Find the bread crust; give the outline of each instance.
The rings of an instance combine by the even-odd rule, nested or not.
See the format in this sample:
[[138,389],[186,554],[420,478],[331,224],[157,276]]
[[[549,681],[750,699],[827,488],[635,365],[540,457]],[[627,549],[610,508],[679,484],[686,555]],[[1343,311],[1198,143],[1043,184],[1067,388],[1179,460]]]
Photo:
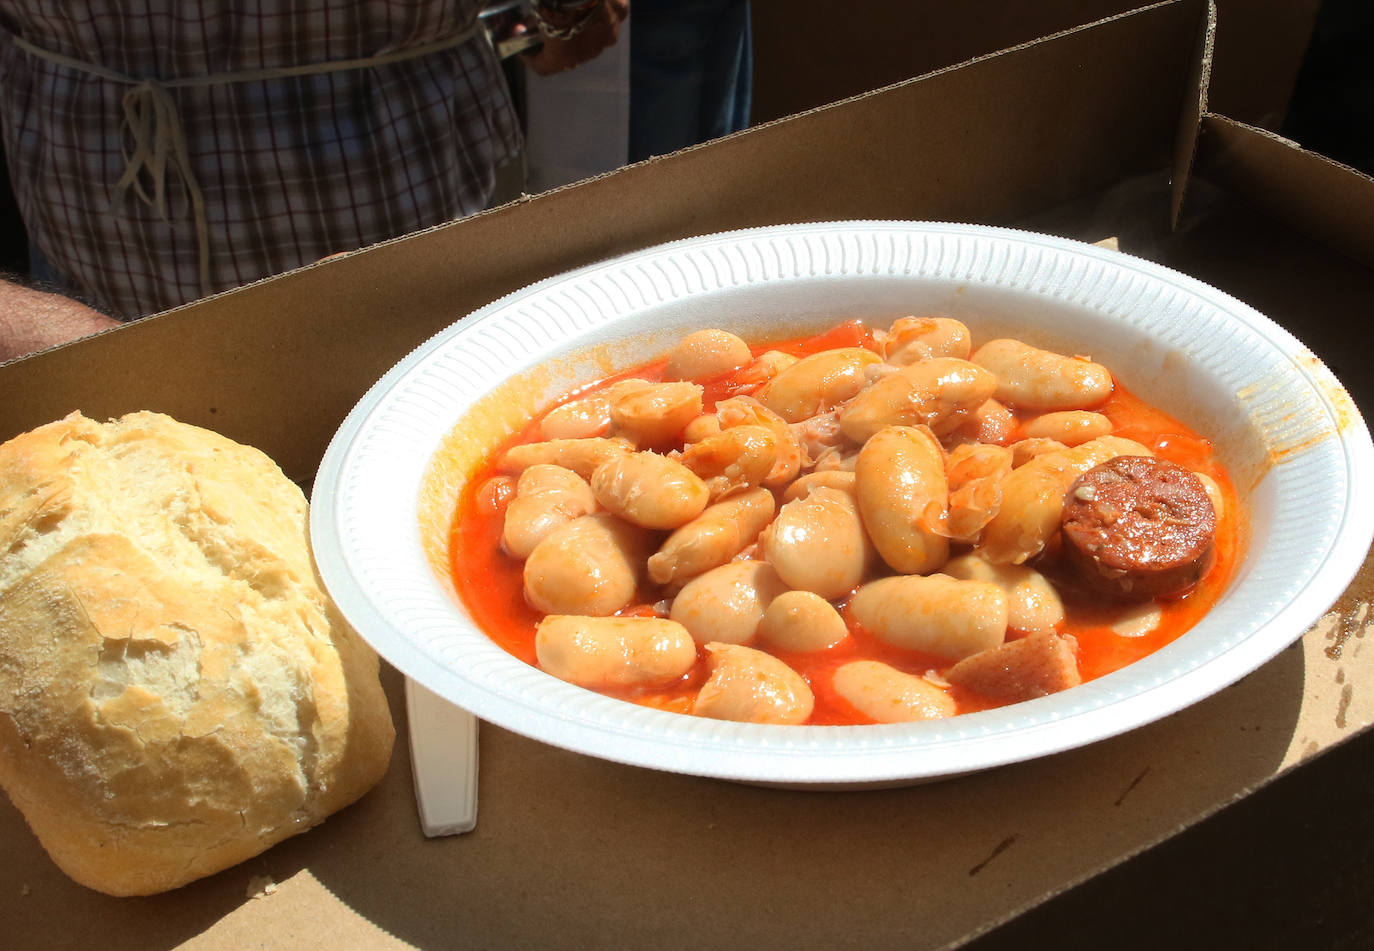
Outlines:
[[309,551],[305,496],[264,453],[155,413],[135,413],[101,425],[77,413],[0,445],[0,783],[59,867],[81,884],[115,896],[162,892],[231,866],[317,824],[370,789],[386,771],[395,729],[378,676],[379,659],[341,617],[319,580]]

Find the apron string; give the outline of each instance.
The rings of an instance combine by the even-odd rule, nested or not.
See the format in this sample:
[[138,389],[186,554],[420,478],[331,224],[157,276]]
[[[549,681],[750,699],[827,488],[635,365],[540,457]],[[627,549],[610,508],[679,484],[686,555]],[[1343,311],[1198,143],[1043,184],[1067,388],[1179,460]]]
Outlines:
[[368,57],[284,67],[275,67],[164,80],[138,79],[77,58],[43,49],[20,37],[11,37],[16,46],[34,57],[109,81],[129,86],[122,100],[121,150],[126,167],[115,185],[108,210],[112,211],[130,191],[165,222],[170,223],[167,208],[167,169],[174,171],[183,195],[190,207],[196,231],[199,277],[202,296],[211,293],[209,266],[209,234],[201,188],[193,172],[176,103],[169,90],[262,81],[339,72],[381,66],[414,59],[458,46],[487,31],[480,19],[456,35],[422,45]]

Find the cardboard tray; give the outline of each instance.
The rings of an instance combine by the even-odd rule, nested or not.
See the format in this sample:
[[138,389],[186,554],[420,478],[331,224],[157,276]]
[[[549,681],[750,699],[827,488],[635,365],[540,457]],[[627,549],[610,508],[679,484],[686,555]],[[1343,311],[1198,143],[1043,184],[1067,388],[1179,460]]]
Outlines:
[[[1368,412],[1374,393],[1362,371],[1374,343],[1349,331],[1374,289],[1374,181],[1205,108],[1215,12],[1202,0],[1170,0],[983,58],[190,305],[54,351],[0,366],[0,440],[78,409],[97,418],[152,408],[260,447],[306,484],[331,433],[364,390],[407,351],[466,312],[543,276],[668,239],[759,224],[856,218],[935,219],[1025,226],[1087,240],[1116,237],[1123,249],[1186,271],[1240,297],[1295,333],[1333,368]],[[1374,720],[1369,664],[1361,655],[1374,589],[1374,564],[1368,561],[1348,592],[1301,641],[1242,682],[1167,720],[1081,750],[943,783],[862,793],[784,792],[623,767],[554,749],[484,724],[481,733],[481,813],[474,833],[431,841],[419,834],[404,743],[382,785],[354,806],[247,863],[169,894],[143,899],[109,899],[71,883],[50,863],[11,805],[0,801],[0,912],[19,947],[259,947],[955,947],[1162,842],[1366,729]],[[1063,948],[1078,919],[1037,916]],[[383,674],[404,736],[401,678],[388,668]],[[1141,894],[1135,918],[1150,917],[1149,893]],[[1202,868],[1219,857],[1184,853]]]

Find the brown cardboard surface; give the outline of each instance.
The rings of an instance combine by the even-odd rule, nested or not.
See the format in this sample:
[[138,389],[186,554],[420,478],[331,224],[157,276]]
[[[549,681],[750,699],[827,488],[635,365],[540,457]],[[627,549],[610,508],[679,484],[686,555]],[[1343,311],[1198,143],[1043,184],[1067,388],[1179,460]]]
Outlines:
[[[928,4],[897,0],[871,0],[852,10],[841,11],[825,0],[754,0],[753,17],[756,56],[755,119],[768,120],[785,116],[1130,10],[1143,5],[1139,0],[968,0],[962,3]],[[1264,128],[1276,129],[1283,118],[1313,27],[1320,0],[1217,0],[1224,28],[1217,47],[1213,97],[1215,111]]]
[[[1374,591],[1374,564],[1368,561],[1344,598],[1297,644],[1236,685],[1163,721],[1080,750],[945,782],[899,789],[838,793],[767,789],[642,770],[568,753],[485,724],[482,728],[479,826],[468,836],[425,841],[415,817],[409,759],[402,744],[383,783],[355,806],[244,864],[161,897],[113,900],[73,884],[51,864],[9,803],[0,801],[0,913],[16,946],[53,948],[626,947],[951,947],[1167,838],[1374,723],[1365,643]],[[1122,249],[1183,269],[1252,303],[1307,341],[1370,407],[1369,385],[1352,374],[1374,342],[1352,344],[1326,317],[1370,298],[1374,272],[1236,202],[1224,166],[1191,190],[1178,233],[1168,232],[1169,167],[1204,5],[1178,1],[766,127],[728,140],[247,288],[103,336],[0,368],[0,439],[78,407],[98,416],[156,408],[259,445],[307,480],[331,431],[364,388],[410,348],[460,314],[541,275],[665,238],[728,227],[812,218],[921,216],[1018,224],[1090,240],[1117,235]],[[404,736],[401,678],[388,667],[385,682]],[[868,165],[856,160],[852,142],[880,143]]]
[[1215,47],[1217,21],[1215,3],[1211,2],[1199,26],[1198,49],[1190,68],[1190,78],[1180,110],[1171,170],[1170,226],[1175,229],[1178,225],[1196,152],[1201,118],[1206,111]]
[[1226,27],[1218,42],[1211,96],[1215,111],[1264,128],[1277,128],[1282,123],[1323,0],[1218,0],[1219,15]]
[[1200,173],[1226,181],[1227,187],[1294,229],[1328,242],[1334,250],[1348,254],[1369,266],[1374,266],[1374,237],[1368,225],[1374,218],[1374,179],[1305,149],[1288,139],[1220,115],[1207,115],[1201,127]]

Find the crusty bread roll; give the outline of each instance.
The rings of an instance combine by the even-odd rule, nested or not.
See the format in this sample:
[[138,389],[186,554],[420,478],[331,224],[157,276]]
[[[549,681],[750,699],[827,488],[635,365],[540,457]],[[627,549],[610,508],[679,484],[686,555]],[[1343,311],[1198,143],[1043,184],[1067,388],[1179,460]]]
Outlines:
[[374,653],[347,624],[322,588],[308,548],[305,496],[264,454],[208,431],[153,413],[136,413],[102,425],[75,414],[0,445],[0,783],[58,865],[79,883],[113,895],[161,892],[228,867],[317,824],[373,787],[387,767],[395,735]]

